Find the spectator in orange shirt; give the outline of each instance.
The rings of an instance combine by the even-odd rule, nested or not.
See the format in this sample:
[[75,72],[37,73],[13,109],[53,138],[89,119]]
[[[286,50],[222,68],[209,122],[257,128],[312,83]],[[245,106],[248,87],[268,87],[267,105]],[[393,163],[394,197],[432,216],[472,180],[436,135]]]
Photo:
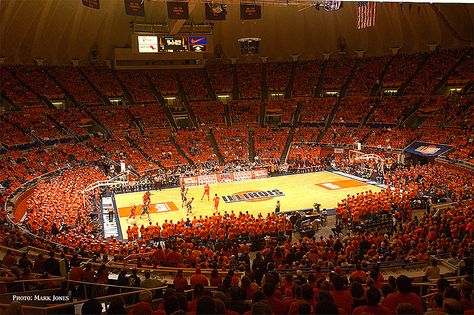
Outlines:
[[192,275],[190,281],[192,289],[193,288],[198,284],[200,284],[204,286],[208,286],[209,284],[208,279],[202,274],[201,273],[201,268],[199,267],[197,267],[195,272],[196,273]]

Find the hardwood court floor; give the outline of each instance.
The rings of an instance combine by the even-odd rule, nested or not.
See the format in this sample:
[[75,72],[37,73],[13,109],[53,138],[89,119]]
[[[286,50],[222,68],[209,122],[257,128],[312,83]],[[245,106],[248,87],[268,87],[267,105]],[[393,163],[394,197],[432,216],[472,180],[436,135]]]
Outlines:
[[[349,194],[351,195],[370,190],[380,192],[380,188],[366,183],[328,172],[323,172],[299,174],[236,182],[214,184],[210,185],[210,202],[206,198],[201,202],[201,197],[203,193],[203,186],[189,187],[188,199],[194,197],[192,218],[196,216],[212,215],[214,211],[214,204],[212,199],[216,193],[220,196],[219,212],[229,211],[233,210],[235,213],[248,211],[255,216],[259,213],[266,214],[275,210],[276,200],[280,200],[282,211],[286,211],[311,208],[314,202],[320,203],[322,208],[332,209],[336,207],[337,203]],[[151,202],[150,217],[152,222],[161,224],[166,219],[176,222],[186,217],[186,210],[182,207],[179,188],[172,188],[159,191],[151,191]],[[127,221],[131,206],[137,205],[136,222],[138,226],[148,225],[148,218],[139,219],[141,208],[143,192],[115,194],[115,200],[120,219],[123,238],[127,238],[126,231],[128,225],[133,224],[133,220]]]

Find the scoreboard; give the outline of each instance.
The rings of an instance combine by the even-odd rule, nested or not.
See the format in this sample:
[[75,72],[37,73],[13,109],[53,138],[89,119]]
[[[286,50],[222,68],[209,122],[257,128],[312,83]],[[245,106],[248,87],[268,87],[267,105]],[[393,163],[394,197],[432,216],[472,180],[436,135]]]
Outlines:
[[207,52],[207,36],[166,36],[162,37],[154,36],[138,36],[138,49],[139,53],[180,52]]

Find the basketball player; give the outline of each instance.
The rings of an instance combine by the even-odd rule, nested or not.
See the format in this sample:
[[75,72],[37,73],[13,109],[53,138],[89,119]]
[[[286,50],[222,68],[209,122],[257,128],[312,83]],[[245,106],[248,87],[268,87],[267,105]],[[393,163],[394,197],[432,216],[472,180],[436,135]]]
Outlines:
[[201,202],[206,194],[208,198],[208,202],[210,199],[210,187],[208,183],[206,183],[206,185],[204,187],[204,192],[202,196],[201,200]]
[[275,213],[278,214],[280,213],[281,209],[281,205],[279,200],[277,200],[275,208]]
[[150,220],[149,207],[151,203],[151,195],[149,191],[148,191],[144,194],[143,199],[143,209],[141,214],[140,215],[140,220],[144,214],[147,214],[149,220]]
[[142,207],[142,209],[143,209],[141,214],[140,215],[140,220],[145,213],[148,217],[148,220],[150,220],[149,206],[149,202],[148,204],[144,204]]
[[187,210],[187,214],[191,214],[192,212],[192,203],[194,199],[194,197],[192,197],[188,202],[187,200],[186,206]]
[[148,207],[150,205],[151,201],[151,195],[149,191],[147,191],[143,196],[143,206],[147,206]]
[[213,197],[214,205],[214,210],[216,210],[217,212],[218,209],[220,198],[216,193],[214,199]]
[[136,205],[133,205],[133,206],[130,211],[129,215],[126,220],[128,222],[129,219],[131,219],[135,220],[136,212]]
[[184,188],[184,185],[180,191],[182,202],[182,206],[184,209],[185,205],[186,207],[187,201],[188,188]]

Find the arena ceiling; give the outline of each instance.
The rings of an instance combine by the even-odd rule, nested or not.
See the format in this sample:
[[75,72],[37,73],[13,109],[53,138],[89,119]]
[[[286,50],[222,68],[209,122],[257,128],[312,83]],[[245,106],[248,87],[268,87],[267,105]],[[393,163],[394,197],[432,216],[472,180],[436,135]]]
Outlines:
[[[403,52],[426,51],[430,42],[438,42],[442,48],[468,46],[474,40],[474,4],[405,4],[383,2],[378,4],[376,27],[363,30],[356,30],[357,2],[345,2],[340,10],[332,12],[314,9],[309,0],[300,1],[290,0],[290,5],[274,0],[263,0],[262,19],[241,22],[238,1],[228,1],[228,12],[226,21],[213,23],[214,45],[220,45],[224,57],[239,57],[238,37],[258,37],[262,38],[260,55],[269,56],[271,60],[290,60],[290,55],[297,54],[306,59],[321,58],[323,52],[335,52],[339,50],[338,41],[344,40],[347,52],[351,53],[358,49],[365,49],[368,55],[388,54],[390,47],[399,46]],[[99,10],[84,7],[81,0],[2,0],[0,4],[0,57],[6,57],[6,63],[32,63],[35,57],[44,58],[48,64],[68,64],[70,59],[89,60],[90,52],[96,50],[99,59],[112,59],[114,47],[131,47],[130,22],[168,23],[171,27],[174,22],[167,19],[166,3],[161,0],[145,0],[146,17],[133,17],[125,14],[123,0],[101,0]],[[198,0],[188,22],[195,23],[204,22],[204,3]]]

